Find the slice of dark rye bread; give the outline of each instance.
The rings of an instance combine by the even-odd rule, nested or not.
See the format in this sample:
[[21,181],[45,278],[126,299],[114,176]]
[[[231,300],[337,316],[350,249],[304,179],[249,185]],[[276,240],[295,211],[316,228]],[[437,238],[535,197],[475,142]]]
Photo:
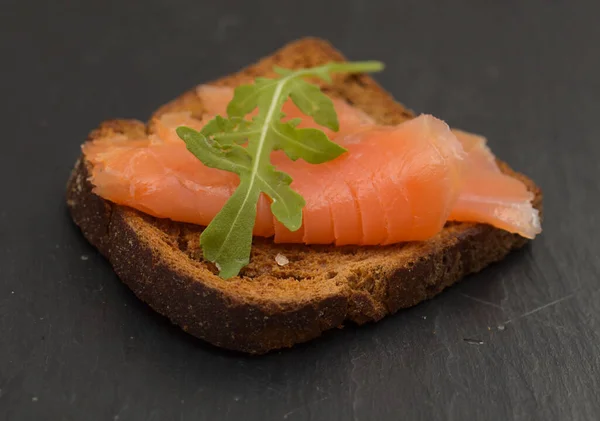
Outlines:
[[[88,180],[89,164],[82,155],[76,164],[67,186],[67,202],[73,219],[88,240],[109,260],[119,277],[145,302],[189,333],[220,347],[257,354],[307,341],[348,321],[360,324],[375,321],[434,296],[466,275],[478,271],[525,244],[524,238],[487,225],[466,223],[449,223],[440,234],[425,242],[413,242],[382,247],[281,245],[267,239],[255,238],[252,249],[251,262],[236,278],[225,280],[218,277],[214,265],[203,260],[198,241],[202,227],[154,218],[127,207],[114,204],[95,195]],[[330,95],[343,98],[366,112],[382,124],[397,124],[414,116],[365,74],[336,76],[333,83],[323,89]],[[236,73],[213,82],[217,85],[234,86],[272,73],[273,65],[292,68],[315,66],[332,60],[343,61],[344,57],[325,41],[307,38],[289,44],[270,56]],[[89,135],[89,139],[119,133],[133,138],[152,133],[154,120],[166,112],[189,111],[198,118],[203,115],[203,104],[193,89],[159,109],[148,124],[133,120],[115,120],[104,122]],[[503,171],[523,181],[535,195],[535,206],[541,210],[542,194],[531,180],[500,163]],[[282,267],[274,259],[280,253],[290,262]]]

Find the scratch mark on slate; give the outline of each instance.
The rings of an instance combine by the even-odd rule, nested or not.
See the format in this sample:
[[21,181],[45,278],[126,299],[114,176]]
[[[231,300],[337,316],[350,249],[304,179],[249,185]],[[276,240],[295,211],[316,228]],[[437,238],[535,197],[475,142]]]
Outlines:
[[352,394],[352,420],[356,420],[357,405],[358,393],[361,387],[360,377],[356,377],[356,372],[358,368],[357,362],[363,355],[361,355],[354,357],[350,360],[352,365],[352,368],[350,373],[350,377],[355,388]]
[[442,351],[448,351],[448,347],[444,346],[442,347],[440,347],[429,353],[428,356],[432,356]]
[[[455,385],[466,393],[469,392],[468,388],[462,383],[455,379],[451,365],[453,363],[458,362],[460,355],[456,357],[449,346],[447,348],[449,355],[447,355],[445,363],[446,372],[447,372],[449,380]],[[458,363],[457,366],[460,370],[460,366]]]
[[537,409],[539,405],[535,392],[534,388],[527,379],[526,377],[513,362],[509,359],[505,358],[501,355],[492,347],[490,350],[496,362],[499,360],[503,362],[514,374],[521,381],[523,386],[528,393],[531,399],[535,404]]
[[459,393],[455,391],[452,396],[450,403],[448,407],[448,416],[449,421],[453,421],[454,419],[454,408],[457,400],[458,394]]
[[525,318],[545,309],[558,304],[571,298],[575,295],[572,293],[551,302],[536,308],[512,319],[510,319],[503,323],[503,325],[505,325],[523,318]]
[[125,403],[124,406],[121,407],[117,413],[113,418],[114,421],[118,421],[120,418],[121,413],[129,408],[129,404],[127,403]]
[[504,310],[501,306],[491,302],[474,297],[463,293],[460,293],[459,295],[472,300],[476,302],[496,308],[501,310],[504,311]]
[[308,404],[301,406],[296,407],[291,410],[283,415],[283,419],[286,419],[291,415],[297,411],[301,409],[310,407],[326,400],[330,398],[328,397],[324,397],[322,398],[308,403]]
[[566,334],[570,336],[576,337],[578,336],[576,332],[574,332],[566,327],[550,321],[546,321],[542,320],[540,323],[545,326],[549,327],[553,329]]

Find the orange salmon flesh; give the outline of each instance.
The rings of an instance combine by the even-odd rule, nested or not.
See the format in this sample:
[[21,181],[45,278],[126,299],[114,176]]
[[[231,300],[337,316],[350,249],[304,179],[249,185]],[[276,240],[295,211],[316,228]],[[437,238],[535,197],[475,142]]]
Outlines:
[[[442,121],[429,115],[423,115],[396,126],[379,126],[367,114],[341,100],[333,99],[340,125],[338,133],[324,129],[305,116],[289,101],[283,106],[286,119],[302,117],[299,127],[314,127],[324,130],[329,137],[349,151],[331,161],[316,165],[301,160],[292,161],[281,151],[272,152],[271,160],[277,169],[289,174],[293,180],[291,187],[304,197],[303,224],[299,230],[291,232],[274,218],[270,209],[270,199],[262,193],[258,203],[254,235],[274,238],[277,243],[385,245],[399,242],[425,240],[437,234],[448,220],[486,223],[530,239],[541,232],[539,213],[531,204],[533,196],[522,182],[501,172],[483,137],[450,128]],[[157,122],[155,133],[146,137],[132,140],[119,135],[86,142],[81,148],[92,166],[90,178],[96,194],[115,203],[132,207],[153,216],[207,226],[237,187],[239,179],[236,174],[205,166],[187,150],[184,142],[177,135],[174,129],[183,125],[200,130],[214,115],[226,115],[226,107],[233,95],[233,89],[202,85],[196,89],[207,110],[207,116],[200,120],[191,117],[190,113],[172,113],[163,115]]]

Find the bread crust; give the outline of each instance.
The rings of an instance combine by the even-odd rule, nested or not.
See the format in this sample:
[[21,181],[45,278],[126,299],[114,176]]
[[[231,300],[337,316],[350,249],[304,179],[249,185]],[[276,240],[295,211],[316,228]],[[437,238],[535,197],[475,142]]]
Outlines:
[[[190,334],[223,348],[258,354],[308,341],[348,321],[360,324],[375,321],[434,296],[463,277],[505,257],[510,251],[526,244],[527,239],[484,224],[449,223],[440,234],[426,242],[400,244],[382,247],[279,245],[267,239],[255,238],[250,263],[239,276],[228,280],[219,279],[213,265],[203,260],[198,245],[198,235],[203,227],[154,218],[132,209],[106,201],[92,192],[93,187],[88,180],[90,166],[83,155],[77,162],[67,185],[67,203],[73,219],[85,236],[109,261],[119,277],[137,296]],[[335,76],[333,84],[323,88],[330,94],[343,98],[362,109],[383,124],[397,124],[412,117],[412,113],[401,105],[366,75]],[[237,73],[215,81],[217,85],[232,86],[251,81],[254,77],[270,75],[274,64],[289,67],[304,67],[345,59],[325,41],[309,38],[292,43],[257,63]],[[198,117],[202,116],[203,106],[195,91],[190,91],[160,108],[147,124],[133,120],[114,120],[103,123],[89,135],[89,139],[120,133],[132,138],[152,133],[156,119],[166,112],[187,111]],[[530,179],[499,163],[504,172],[522,180],[535,195],[534,206],[542,211],[542,193]],[[274,259],[281,252],[291,262],[281,267]]]

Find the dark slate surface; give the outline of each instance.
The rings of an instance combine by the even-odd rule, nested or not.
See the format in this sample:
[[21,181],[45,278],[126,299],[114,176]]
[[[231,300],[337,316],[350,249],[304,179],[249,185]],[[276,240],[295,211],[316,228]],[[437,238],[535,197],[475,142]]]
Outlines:
[[[0,179],[0,420],[406,420],[595,420],[600,419],[600,221],[599,216],[600,103],[599,4],[593,1],[366,1],[327,2],[154,0],[134,3],[112,0],[92,2],[3,0],[0,16],[0,112],[3,130]],[[222,352],[184,334],[137,300],[118,280],[107,263],[86,243],[69,219],[63,201],[64,184],[87,131],[111,116],[144,118],[159,105],[197,83],[231,72],[293,39],[308,34],[326,37],[353,59],[383,59],[388,71],[376,77],[400,100],[420,112],[431,112],[455,126],[486,134],[498,155],[534,178],[545,189],[545,232],[532,246],[425,303],[374,325],[357,328],[350,326],[293,350],[256,358]]]

